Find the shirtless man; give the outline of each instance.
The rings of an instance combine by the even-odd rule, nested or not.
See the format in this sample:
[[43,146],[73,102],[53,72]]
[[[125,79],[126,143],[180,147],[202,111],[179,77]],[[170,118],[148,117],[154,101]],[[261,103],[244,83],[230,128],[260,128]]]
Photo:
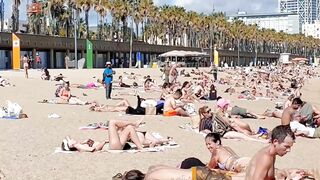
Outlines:
[[175,93],[167,98],[166,99],[164,105],[164,111],[163,115],[166,116],[184,116],[188,117],[190,116],[185,110],[183,107],[184,105],[184,103],[179,103],[178,105],[176,101],[180,100],[182,96],[182,92],[181,89],[178,89]]
[[297,169],[293,169],[281,170],[275,169],[274,165],[276,160],[276,155],[281,157],[288,153],[293,145],[295,139],[295,135],[291,130],[289,126],[280,125],[273,129],[271,136],[271,143],[266,147],[262,149],[252,158],[248,167],[246,171],[246,180],[264,180],[285,179],[300,179],[306,176],[306,172],[302,170]]
[[177,68],[182,66],[179,65],[181,64],[175,64],[171,67],[169,75],[170,83],[176,83],[178,75],[178,71]]
[[170,64],[170,62],[168,61],[166,61],[166,64],[163,70],[163,71],[165,78],[165,83],[169,83],[169,78],[171,69]]
[[[301,99],[299,98],[295,98],[292,100],[292,104],[284,110],[282,115],[281,122],[282,125],[289,125],[291,121],[295,118],[299,118],[298,116],[295,116],[297,111],[301,106],[303,103]],[[300,116],[301,119],[302,117]]]

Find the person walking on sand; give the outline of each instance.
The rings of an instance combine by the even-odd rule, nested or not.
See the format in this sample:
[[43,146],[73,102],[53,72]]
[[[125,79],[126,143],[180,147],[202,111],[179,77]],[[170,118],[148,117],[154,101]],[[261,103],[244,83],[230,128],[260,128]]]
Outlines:
[[65,68],[68,69],[68,63],[70,60],[69,56],[67,54],[64,59],[65,61]]
[[28,72],[29,64],[29,60],[27,56],[27,55],[26,53],[22,59],[24,69],[25,73],[25,77],[28,78]]
[[112,84],[113,78],[113,72],[111,64],[111,62],[106,62],[106,66],[107,66],[104,71],[103,74],[103,79],[106,91],[106,100],[111,99]]

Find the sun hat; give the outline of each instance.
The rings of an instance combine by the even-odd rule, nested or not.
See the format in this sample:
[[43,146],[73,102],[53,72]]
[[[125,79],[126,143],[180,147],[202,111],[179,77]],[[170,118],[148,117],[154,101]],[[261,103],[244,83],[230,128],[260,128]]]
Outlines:
[[223,108],[225,106],[230,104],[230,101],[227,100],[222,98],[223,99],[219,99],[217,102],[217,106],[221,108]]

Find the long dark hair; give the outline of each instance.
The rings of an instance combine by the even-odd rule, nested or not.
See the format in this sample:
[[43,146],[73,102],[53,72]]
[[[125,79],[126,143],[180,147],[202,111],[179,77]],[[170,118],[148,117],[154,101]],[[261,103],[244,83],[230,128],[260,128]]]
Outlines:
[[206,135],[205,139],[206,139],[210,138],[214,143],[220,142],[217,144],[221,145],[221,136],[217,133],[210,133]]
[[145,177],[145,173],[144,175],[141,171],[137,170],[133,169],[135,170],[131,170],[127,172],[126,172],[122,178],[122,180],[143,180]]

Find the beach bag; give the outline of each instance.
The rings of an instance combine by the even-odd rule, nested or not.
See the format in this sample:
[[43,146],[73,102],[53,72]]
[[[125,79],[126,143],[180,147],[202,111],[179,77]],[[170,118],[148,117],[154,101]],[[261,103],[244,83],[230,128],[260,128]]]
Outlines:
[[156,107],[149,106],[145,108],[145,115],[156,115]]
[[7,100],[7,109],[9,117],[15,117],[19,118],[20,113],[22,113],[22,108],[19,104],[15,103],[10,102],[12,101]]
[[232,128],[224,121],[222,115],[221,117],[218,113],[214,113],[213,117],[212,132],[214,133],[218,133],[222,138],[224,135],[224,134],[232,130]]

